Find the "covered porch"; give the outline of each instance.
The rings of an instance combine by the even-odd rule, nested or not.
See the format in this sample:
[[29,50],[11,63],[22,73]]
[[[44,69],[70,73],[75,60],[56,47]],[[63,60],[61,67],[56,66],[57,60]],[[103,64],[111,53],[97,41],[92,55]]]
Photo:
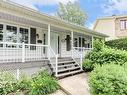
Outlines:
[[27,26],[25,27],[22,25],[18,25],[6,23],[4,23],[0,24],[0,63],[10,63],[15,62],[13,63],[20,62],[38,61],[45,60],[50,60],[50,58],[58,57],[74,57],[74,56],[78,58],[79,56],[80,55],[87,50],[92,49],[92,42],[93,36],[85,35],[84,33],[80,33],[70,30],[61,27],[57,27],[53,25],[47,24],[49,25],[43,24],[42,26],[44,27],[38,28],[32,28],[29,26],[28,28]]

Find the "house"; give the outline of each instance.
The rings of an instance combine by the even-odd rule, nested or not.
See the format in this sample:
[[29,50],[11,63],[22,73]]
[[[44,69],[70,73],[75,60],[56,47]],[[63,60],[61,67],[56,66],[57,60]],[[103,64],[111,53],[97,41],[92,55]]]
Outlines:
[[113,16],[101,18],[97,19],[94,26],[93,30],[107,35],[110,37],[106,38],[106,40],[112,40],[121,38],[126,37],[127,37],[127,15],[121,15],[117,16],[113,15]]
[[51,71],[54,72],[55,76],[59,77],[77,73],[82,71],[82,60],[84,57],[85,53],[92,49],[93,45],[92,44],[94,36],[96,38],[101,38],[103,39],[108,36],[101,33],[96,32],[92,30],[86,28],[82,26],[76,25],[63,20],[58,19],[58,18],[41,13],[40,12],[21,5],[8,1],[3,0],[1,1],[0,2],[0,61],[1,67],[0,65],[1,70],[17,70],[13,72],[17,73],[17,77],[19,77],[19,71],[23,72],[26,71],[29,73],[36,71],[40,68],[45,66],[50,67]]

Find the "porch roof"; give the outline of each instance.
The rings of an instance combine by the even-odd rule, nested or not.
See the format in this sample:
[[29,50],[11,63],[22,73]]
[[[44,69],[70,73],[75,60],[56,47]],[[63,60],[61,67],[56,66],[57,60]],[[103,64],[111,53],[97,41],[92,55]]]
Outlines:
[[54,26],[55,24],[55,26],[64,28],[70,30],[75,30],[73,31],[81,33],[85,34],[95,36],[104,38],[109,36],[106,35],[93,30],[87,28],[83,26],[78,25],[64,20],[62,20],[54,16],[50,16],[46,14],[40,12],[36,10],[29,8],[13,2],[9,1],[7,1],[3,0],[0,5],[4,5],[5,8],[5,6],[11,9],[14,9],[18,11],[19,12],[25,12],[23,13],[30,15],[30,13],[33,17],[33,15],[41,20],[45,22],[45,24],[50,24]]

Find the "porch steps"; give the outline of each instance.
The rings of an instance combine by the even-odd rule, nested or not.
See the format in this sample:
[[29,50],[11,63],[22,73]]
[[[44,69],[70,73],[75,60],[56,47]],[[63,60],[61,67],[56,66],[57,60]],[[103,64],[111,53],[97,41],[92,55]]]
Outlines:
[[77,70],[69,72],[66,73],[60,74],[59,73],[57,77],[59,78],[63,78],[68,76],[77,74],[82,72],[82,70]]
[[[74,75],[78,73],[81,73],[82,71],[79,65],[71,58],[59,58],[58,61],[58,69],[57,67],[58,71],[58,75],[55,77],[59,78],[63,78],[69,76]],[[53,67],[51,67],[51,69],[53,73],[54,75],[55,73],[55,71],[53,71]]]

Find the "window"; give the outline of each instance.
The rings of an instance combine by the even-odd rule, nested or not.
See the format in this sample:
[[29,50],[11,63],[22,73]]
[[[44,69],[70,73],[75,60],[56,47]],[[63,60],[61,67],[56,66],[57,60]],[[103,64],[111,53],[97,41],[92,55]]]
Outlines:
[[120,23],[120,29],[123,30],[127,29],[127,20],[121,20]]
[[0,41],[3,41],[3,26],[4,25],[0,24]]
[[25,42],[23,43],[28,43],[29,42],[28,38],[29,34],[28,33],[28,29],[22,28],[20,28],[19,31],[19,42],[21,43]]
[[7,25],[6,28],[7,32],[6,30],[6,41],[8,42],[12,42],[16,43],[17,41],[17,27]]
[[78,39],[76,38],[74,38],[74,47],[78,47]]

